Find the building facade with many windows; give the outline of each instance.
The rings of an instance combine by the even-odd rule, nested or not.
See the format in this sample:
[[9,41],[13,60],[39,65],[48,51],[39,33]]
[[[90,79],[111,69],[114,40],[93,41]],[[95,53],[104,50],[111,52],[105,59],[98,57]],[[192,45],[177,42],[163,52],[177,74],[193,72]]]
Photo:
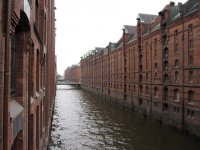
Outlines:
[[71,81],[73,83],[80,83],[80,76],[81,78],[80,71],[80,65],[72,65],[72,66],[67,68],[64,73],[64,80],[67,81]]
[[54,0],[1,0],[0,3],[0,149],[8,150],[13,149],[19,150],[36,149],[46,149],[47,147],[53,107],[54,106],[55,86],[55,23]]
[[143,14],[138,14],[137,22],[137,26],[124,26],[122,37],[120,39],[117,43],[109,43],[108,46],[103,49],[90,51],[81,58],[81,86],[88,90],[96,92],[126,107],[128,107],[146,116],[149,116],[162,122],[190,132],[200,137],[200,101],[199,97],[200,93],[200,52],[200,7],[199,0],[188,0],[185,4],[179,3],[176,6],[174,2],[171,2],[162,9],[157,15]]

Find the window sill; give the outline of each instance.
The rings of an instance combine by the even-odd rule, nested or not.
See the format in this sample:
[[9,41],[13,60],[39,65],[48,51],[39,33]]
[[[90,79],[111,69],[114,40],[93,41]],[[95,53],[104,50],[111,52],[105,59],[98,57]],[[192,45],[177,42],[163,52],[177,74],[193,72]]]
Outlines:
[[177,100],[174,100],[174,103],[179,103],[181,101]]
[[188,102],[188,105],[194,106],[194,102]]

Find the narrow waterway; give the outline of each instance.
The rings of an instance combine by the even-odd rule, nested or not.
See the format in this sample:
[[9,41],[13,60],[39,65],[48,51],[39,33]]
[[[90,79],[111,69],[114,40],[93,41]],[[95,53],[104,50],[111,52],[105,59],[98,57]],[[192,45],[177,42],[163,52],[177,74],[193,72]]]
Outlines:
[[160,126],[159,123],[140,118],[136,116],[132,113],[128,111],[123,111],[123,109],[98,98],[98,97],[81,90],[75,89],[71,86],[67,85],[58,85],[57,88],[57,92],[55,108],[55,112],[53,118],[51,138],[50,149],[53,150],[96,150],[200,150],[200,141],[184,135],[166,127]]

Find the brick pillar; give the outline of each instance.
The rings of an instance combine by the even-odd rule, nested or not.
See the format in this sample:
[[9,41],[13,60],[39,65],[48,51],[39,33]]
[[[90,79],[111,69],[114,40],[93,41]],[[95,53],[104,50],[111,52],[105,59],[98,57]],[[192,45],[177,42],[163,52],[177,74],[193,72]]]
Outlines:
[[4,55],[5,55],[4,53],[5,49],[4,44],[3,29],[3,18],[2,20],[3,16],[3,1],[0,1],[0,149],[3,149],[3,95],[4,79]]

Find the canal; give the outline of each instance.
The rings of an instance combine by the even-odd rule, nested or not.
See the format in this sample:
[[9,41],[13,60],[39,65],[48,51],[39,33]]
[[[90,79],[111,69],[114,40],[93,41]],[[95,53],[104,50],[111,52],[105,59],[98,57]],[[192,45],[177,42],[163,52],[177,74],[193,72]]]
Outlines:
[[55,110],[53,118],[52,127],[50,149],[53,150],[112,150],[200,150],[200,144],[199,140],[186,136],[178,132],[166,127],[159,125],[159,123],[138,117],[133,113],[129,111],[123,110],[122,108],[100,99],[96,96],[87,92],[81,90],[75,89],[71,86],[67,85],[58,85],[57,88],[57,92],[55,106]]

